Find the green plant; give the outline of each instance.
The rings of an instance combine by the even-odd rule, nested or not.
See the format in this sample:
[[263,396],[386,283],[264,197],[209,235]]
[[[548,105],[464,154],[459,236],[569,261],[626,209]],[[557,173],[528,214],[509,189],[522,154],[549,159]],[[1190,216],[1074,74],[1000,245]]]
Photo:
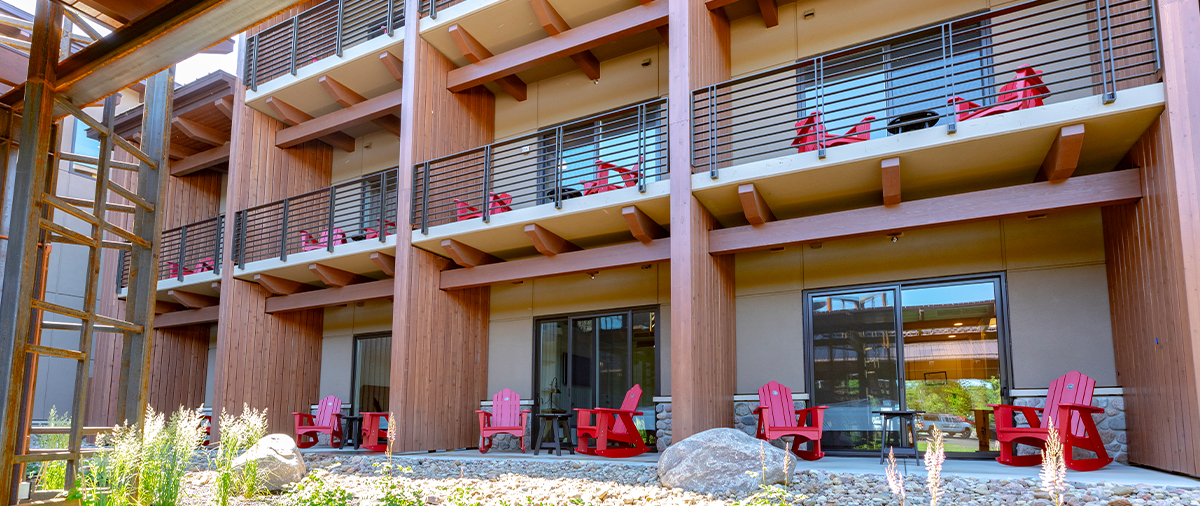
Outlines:
[[[37,468],[35,484],[37,490],[62,490],[64,485],[66,461],[53,461],[43,463]],[[69,434],[46,434],[33,437],[38,448],[45,449],[66,449],[69,441]],[[55,407],[51,407],[47,421],[47,427],[70,427],[70,417],[61,415],[57,412]]]
[[379,480],[378,485],[380,492],[378,500],[381,505],[386,506],[420,506],[424,504],[422,491],[414,488],[407,488],[403,486],[395,479],[389,476]]
[[294,489],[287,498],[286,503],[291,506],[346,506],[353,497],[350,493],[341,487],[325,480],[325,476],[329,474],[323,470],[315,470],[307,475]]
[[201,427],[201,415],[199,411],[181,408],[166,423],[164,415],[148,408],[141,440],[138,493],[141,504],[152,506],[172,506],[179,503],[184,475],[197,447],[202,443],[204,438]]
[[251,459],[239,469],[234,469],[234,460],[243,452],[264,437],[266,432],[266,411],[251,409],[248,405],[244,405],[242,414],[235,416],[227,414],[223,408],[219,420],[220,438],[217,452],[209,466],[218,472],[216,483],[216,495],[218,506],[227,506],[230,497],[235,494],[250,497],[260,492],[258,467],[256,460]]

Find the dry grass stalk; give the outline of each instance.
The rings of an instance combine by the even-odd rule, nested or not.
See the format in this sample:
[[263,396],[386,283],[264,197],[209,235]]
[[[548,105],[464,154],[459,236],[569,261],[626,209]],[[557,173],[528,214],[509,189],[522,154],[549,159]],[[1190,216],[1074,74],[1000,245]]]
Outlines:
[[899,498],[901,505],[904,505],[906,500],[906,492],[904,486],[904,479],[903,474],[898,471],[895,457],[892,448],[889,448],[889,452],[888,456],[887,465],[885,472],[888,485],[891,493]]
[[1063,447],[1053,421],[1052,417],[1048,416],[1047,420],[1048,430],[1048,435],[1045,446],[1042,452],[1042,469],[1040,476],[1043,487],[1057,506],[1062,506],[1064,499],[1064,493],[1067,489],[1065,459],[1063,453]]
[[931,432],[931,437],[928,441],[928,446],[924,458],[927,474],[926,486],[930,494],[930,506],[936,506],[942,494],[942,483],[941,474],[942,466],[945,460],[943,434],[941,430],[934,426]]

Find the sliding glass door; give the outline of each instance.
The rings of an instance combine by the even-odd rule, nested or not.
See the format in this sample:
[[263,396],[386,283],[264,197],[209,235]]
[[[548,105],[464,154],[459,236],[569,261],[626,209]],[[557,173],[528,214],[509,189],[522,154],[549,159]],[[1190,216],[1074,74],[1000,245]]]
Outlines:
[[899,426],[882,427],[880,417],[872,411],[903,409],[926,411],[918,420],[919,431],[927,432],[935,426],[947,433],[947,452],[992,451],[995,443],[980,441],[976,423],[984,423],[987,404],[1000,402],[1004,367],[1001,360],[1002,277],[987,277],[905,283],[810,292],[806,298],[808,354],[812,361],[809,391],[814,405],[827,405],[823,445],[830,450],[877,450],[884,444],[896,444]]
[[573,408],[620,407],[628,390],[636,384],[641,386],[643,393],[637,407],[646,414],[636,422],[641,429],[648,428],[649,437],[653,438],[654,416],[653,396],[656,390],[656,364],[657,309],[638,309],[602,313],[548,318],[539,320],[535,326],[537,367],[535,374],[538,396],[536,400],[539,412],[553,413],[570,412]]

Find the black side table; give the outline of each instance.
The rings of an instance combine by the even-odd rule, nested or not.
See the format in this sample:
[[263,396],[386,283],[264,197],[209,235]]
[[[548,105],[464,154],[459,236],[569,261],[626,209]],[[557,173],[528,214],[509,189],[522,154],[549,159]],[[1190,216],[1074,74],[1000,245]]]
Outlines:
[[557,456],[562,456],[561,452],[564,438],[570,454],[574,455],[574,445],[570,430],[570,413],[537,413],[536,416],[541,427],[541,435],[534,444],[534,455],[538,455],[540,449],[555,450]]
[[[905,458],[909,453],[913,459],[921,460],[917,446],[917,440],[914,417],[926,413],[923,411],[903,410],[882,410],[871,412],[882,416],[883,420],[884,443],[887,441],[888,423],[892,418],[898,418],[900,423],[899,432],[899,444],[895,453],[897,457]],[[880,464],[887,459],[889,445],[883,444],[881,449]],[[906,428],[912,445],[907,445],[905,436]]]
[[931,110],[921,110],[903,114],[890,121],[888,125],[887,131],[893,135],[901,133],[930,128],[938,123],[938,113]]
[[355,450],[359,450],[362,439],[361,432],[361,424],[363,420],[363,416],[341,416],[343,433],[343,447],[352,440]]

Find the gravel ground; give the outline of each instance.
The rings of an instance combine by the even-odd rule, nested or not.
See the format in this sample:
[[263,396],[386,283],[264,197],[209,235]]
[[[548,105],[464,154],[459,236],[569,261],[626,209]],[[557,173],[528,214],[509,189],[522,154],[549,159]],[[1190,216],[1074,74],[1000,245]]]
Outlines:
[[[600,462],[553,462],[500,459],[449,459],[394,458],[395,465],[412,468],[398,479],[405,489],[420,490],[425,504],[452,506],[592,505],[597,506],[642,504],[663,505],[717,505],[750,504],[749,494],[710,496],[666,488],[659,483],[656,466]],[[792,496],[782,504],[813,506],[895,505],[899,502],[890,494],[882,475],[833,474],[816,471],[797,472],[788,489]],[[1073,483],[1064,503],[1074,506],[1200,505],[1200,488],[1168,488],[1134,485]],[[941,505],[1014,505],[1049,506],[1048,496],[1031,480],[985,480],[947,476]],[[352,504],[371,506],[378,504],[381,470],[374,465],[386,461],[383,456],[343,456],[312,454],[304,456],[310,472],[324,475],[326,479],[353,494]],[[186,476],[185,504],[200,506],[212,504],[213,471],[195,471]],[[907,476],[908,505],[928,504],[923,471]],[[276,494],[238,503],[286,504],[287,494]]]

